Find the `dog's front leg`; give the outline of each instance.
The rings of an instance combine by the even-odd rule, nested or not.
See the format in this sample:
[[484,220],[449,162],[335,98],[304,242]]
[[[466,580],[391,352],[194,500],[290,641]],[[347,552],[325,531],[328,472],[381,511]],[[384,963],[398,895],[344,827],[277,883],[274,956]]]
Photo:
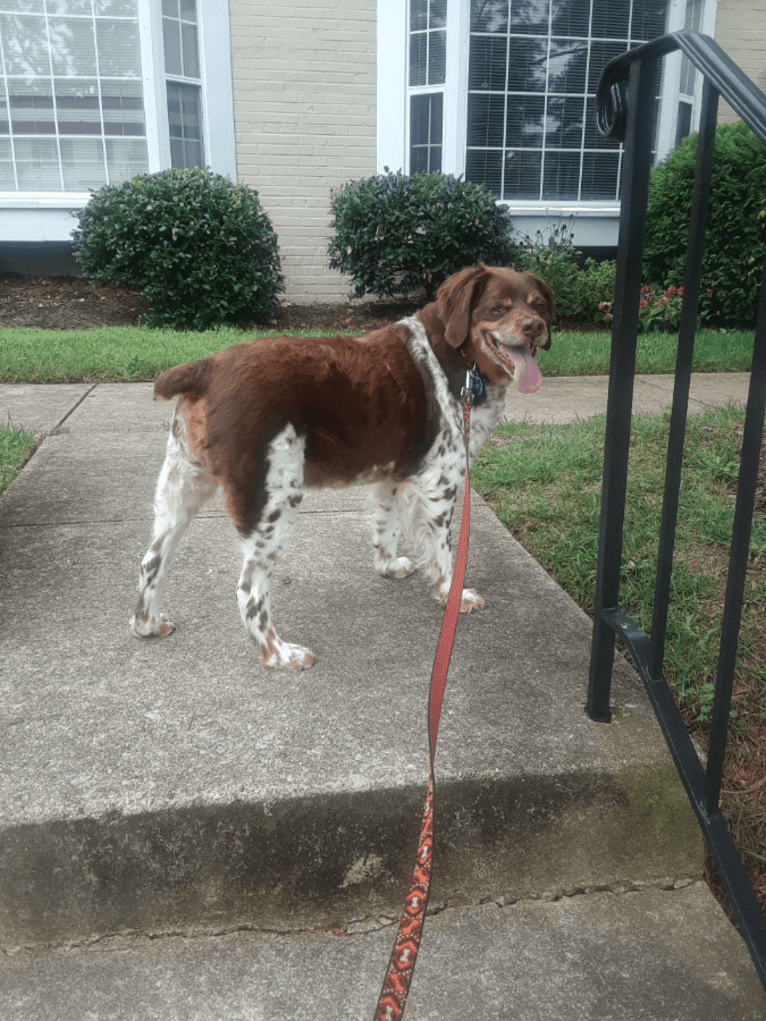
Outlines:
[[[448,466],[456,471],[445,471],[445,465],[440,464],[415,479],[403,495],[410,519],[410,529],[423,551],[422,564],[433,586],[435,597],[446,607],[452,581],[454,559],[450,544],[450,527],[456,504],[457,486],[453,480],[460,477],[460,462]],[[485,600],[473,589],[462,589],[460,612],[465,613],[484,608]]]
[[415,565],[409,558],[396,556],[400,529],[397,505],[397,494],[401,484],[388,481],[382,481],[371,485],[370,494],[373,505],[373,545],[375,549],[374,564],[375,569],[382,577],[405,578],[414,571]]

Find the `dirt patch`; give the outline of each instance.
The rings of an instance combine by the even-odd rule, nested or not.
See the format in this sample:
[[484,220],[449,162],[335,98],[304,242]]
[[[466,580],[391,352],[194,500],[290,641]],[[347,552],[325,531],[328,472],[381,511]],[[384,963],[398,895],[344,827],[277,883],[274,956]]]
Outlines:
[[[35,277],[6,274],[0,277],[0,327],[31,327],[56,330],[79,329],[108,326],[136,325],[150,307],[136,287],[120,284],[96,287],[84,279],[72,276]],[[275,325],[276,329],[364,333],[413,313],[423,302],[414,301],[369,301],[358,300],[342,303],[302,305],[298,304],[283,304],[279,306]],[[252,325],[253,333],[259,328]]]

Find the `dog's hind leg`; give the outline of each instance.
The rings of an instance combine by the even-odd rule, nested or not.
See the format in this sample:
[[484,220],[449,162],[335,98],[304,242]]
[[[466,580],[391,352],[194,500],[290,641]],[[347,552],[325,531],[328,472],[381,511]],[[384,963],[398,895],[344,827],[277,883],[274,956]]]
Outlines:
[[152,541],[142,561],[139,577],[139,595],[130,623],[133,633],[140,637],[166,637],[176,628],[159,609],[163,585],[169,561],[188,526],[202,505],[216,490],[217,482],[190,450],[186,419],[176,412],[173,419],[165,460],[157,484],[154,501],[154,527]]
[[397,501],[397,495],[401,484],[388,481],[382,481],[370,485],[370,494],[373,507],[373,545],[375,549],[374,562],[375,570],[384,577],[404,578],[414,571],[415,566],[409,558],[396,556],[400,529]]
[[237,588],[237,599],[243,623],[260,650],[262,662],[265,666],[289,670],[303,670],[313,665],[316,657],[309,649],[285,642],[278,636],[271,620],[270,583],[276,561],[285,548],[292,532],[302,499],[305,442],[289,424],[273,439],[266,452],[265,463],[268,467],[265,475],[263,505],[258,522],[247,534],[239,533],[246,554]]

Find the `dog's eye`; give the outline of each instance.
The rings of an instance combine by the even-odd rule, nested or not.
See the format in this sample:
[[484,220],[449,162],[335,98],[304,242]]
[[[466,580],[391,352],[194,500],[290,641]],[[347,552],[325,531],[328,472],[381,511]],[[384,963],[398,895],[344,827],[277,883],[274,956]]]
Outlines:
[[490,315],[497,316],[504,314],[507,310],[505,306],[499,305],[493,306],[490,311]]

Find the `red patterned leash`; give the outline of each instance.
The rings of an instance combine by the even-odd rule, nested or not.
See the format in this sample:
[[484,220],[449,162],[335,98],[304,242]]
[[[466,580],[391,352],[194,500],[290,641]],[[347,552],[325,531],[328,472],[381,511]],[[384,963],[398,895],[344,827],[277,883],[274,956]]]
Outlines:
[[463,510],[453,575],[433,667],[429,698],[429,778],[422,820],[417,860],[373,1021],[399,1021],[403,1016],[423,928],[430,891],[432,868],[434,799],[434,761],[438,729],[447,676],[460,608],[467,556],[470,512],[469,444],[470,410],[474,397],[482,393],[481,379],[474,370],[466,374],[466,385],[462,390],[466,463]]

